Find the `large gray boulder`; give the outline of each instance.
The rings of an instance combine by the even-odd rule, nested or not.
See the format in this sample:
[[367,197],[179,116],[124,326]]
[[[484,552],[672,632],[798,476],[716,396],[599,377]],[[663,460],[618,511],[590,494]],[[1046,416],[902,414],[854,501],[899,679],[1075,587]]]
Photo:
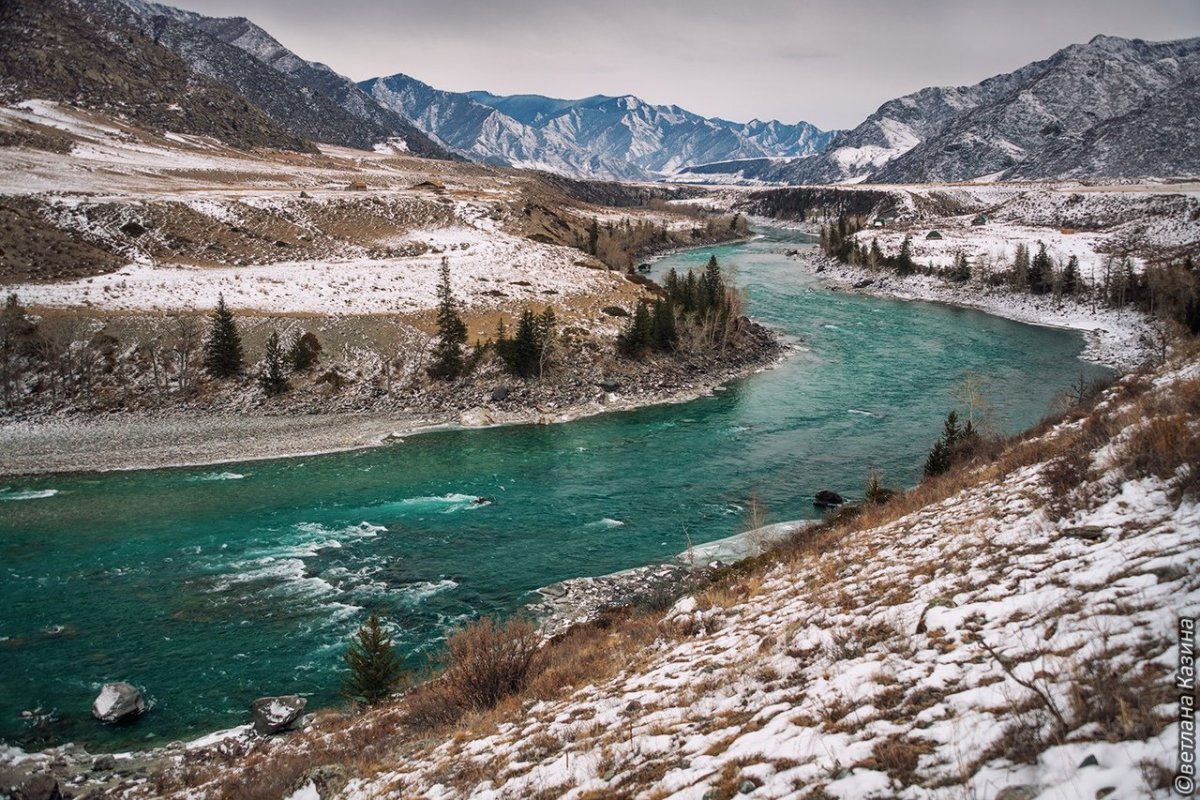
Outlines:
[[255,700],[251,706],[255,732],[263,737],[284,731],[300,718],[307,704],[306,698],[296,695],[274,697],[266,697]]
[[92,706],[93,716],[105,724],[114,724],[134,719],[146,711],[147,705],[140,691],[131,684],[123,682],[105,683]]

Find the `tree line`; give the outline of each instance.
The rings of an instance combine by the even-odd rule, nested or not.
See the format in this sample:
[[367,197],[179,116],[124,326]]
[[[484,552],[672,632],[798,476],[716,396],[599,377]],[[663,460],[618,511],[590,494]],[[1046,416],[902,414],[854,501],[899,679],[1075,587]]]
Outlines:
[[956,283],[967,283],[973,279],[990,286],[1007,286],[1015,291],[1091,302],[1094,308],[1100,306],[1116,309],[1135,308],[1160,320],[1178,325],[1192,334],[1200,334],[1200,272],[1192,255],[1173,262],[1147,264],[1144,270],[1137,270],[1129,253],[1106,256],[1103,269],[1089,280],[1082,275],[1077,255],[1055,260],[1048,252],[1044,242],[1038,242],[1035,252],[1024,242],[1017,244],[1011,261],[998,268],[979,258],[974,265],[963,251],[956,252],[952,266],[939,268],[931,264],[923,268],[912,257],[912,234],[905,235],[896,253],[885,253],[874,236],[869,244],[858,234],[863,228],[864,216],[843,214],[820,229],[820,247],[824,253],[842,263],[874,269],[889,269],[901,277],[919,273],[938,276]]

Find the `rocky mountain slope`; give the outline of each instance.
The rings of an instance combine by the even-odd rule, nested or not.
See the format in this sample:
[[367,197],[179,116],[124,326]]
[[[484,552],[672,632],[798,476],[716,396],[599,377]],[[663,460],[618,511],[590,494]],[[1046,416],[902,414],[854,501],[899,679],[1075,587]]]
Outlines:
[[391,141],[417,155],[446,158],[448,154],[397,113],[380,107],[351,81],[322,64],[305,61],[281,45],[263,29],[244,18],[213,18],[163,5],[132,0],[73,0],[78,6],[115,27],[137,31],[175,53],[200,74],[227,86],[245,97],[294,135],[315,141],[363,149]]
[[214,137],[235,147],[263,147],[307,151],[314,149],[304,137],[295,135],[236,91],[193,70],[182,58],[140,32],[121,25],[111,17],[64,0],[11,0],[0,5],[0,100],[7,104],[30,99],[54,100],[123,117],[145,128]]
[[1085,45],[1071,45],[1046,59],[968,87],[933,87],[887,102],[856,128],[840,133],[824,153],[783,166],[776,164],[739,165],[724,172],[714,166],[691,172],[738,181],[764,181],[786,183],[829,183],[847,181],[906,183],[950,181],[1195,175],[1200,173],[1200,137],[1187,122],[1200,116],[1200,93],[1196,92],[1200,66],[1200,39],[1155,43],[1099,35]]
[[359,85],[379,102],[413,120],[423,130],[458,153],[483,162],[544,169],[573,176],[623,180],[641,180],[660,177],[689,164],[737,158],[807,155],[821,151],[833,135],[803,122],[793,125],[755,120],[744,124],[702,117],[675,106],[654,106],[632,96],[611,97],[599,95],[579,100],[562,100],[535,95],[499,96],[485,92],[455,93],[438,90],[404,74],[365,81]]

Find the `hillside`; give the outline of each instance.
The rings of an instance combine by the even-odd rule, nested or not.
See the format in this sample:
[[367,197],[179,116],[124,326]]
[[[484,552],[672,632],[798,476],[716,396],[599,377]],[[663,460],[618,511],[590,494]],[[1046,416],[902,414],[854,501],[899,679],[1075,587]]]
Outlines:
[[314,148],[307,140],[290,132],[243,96],[220,83],[195,72],[183,59],[141,33],[121,26],[99,14],[65,0],[13,0],[0,6],[0,39],[6,43],[0,51],[0,101],[6,104],[32,99],[57,101],[124,117],[147,129],[213,137],[239,148],[265,147],[311,152]]
[[268,33],[245,18],[213,18],[167,6],[135,0],[74,0],[79,6],[114,25],[139,32],[175,53],[200,74],[239,92],[292,134],[314,141],[363,149],[390,142],[417,155],[442,158],[450,155],[433,143],[401,116],[378,105],[357,88],[353,82],[321,64],[305,61],[285,48]]
[[786,165],[762,164],[722,172],[711,166],[689,172],[708,176],[708,181],[814,184],[843,182],[916,183],[948,181],[1179,176],[1200,174],[1197,135],[1183,122],[1200,114],[1196,84],[1200,68],[1200,39],[1155,43],[1099,35],[1086,44],[1068,46],[1048,58],[967,87],[930,87],[885,103],[856,128],[839,133],[822,154]]
[[413,120],[423,131],[465,156],[488,163],[543,169],[577,177],[623,180],[650,180],[688,164],[736,158],[807,155],[821,151],[833,135],[804,122],[793,125],[755,120],[744,124],[702,117],[675,106],[654,106],[632,96],[611,97],[599,95],[578,100],[562,100],[535,95],[499,96],[486,92],[455,93],[438,90],[404,74],[364,80],[360,86],[379,102]]

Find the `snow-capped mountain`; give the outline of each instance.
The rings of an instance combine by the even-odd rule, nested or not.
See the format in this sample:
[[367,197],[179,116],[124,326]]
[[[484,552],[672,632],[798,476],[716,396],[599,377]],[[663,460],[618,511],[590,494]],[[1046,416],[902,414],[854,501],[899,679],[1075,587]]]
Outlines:
[[470,158],[490,163],[545,169],[577,177],[633,180],[656,179],[691,164],[731,159],[807,155],[821,151],[834,135],[803,122],[795,125],[755,120],[744,124],[699,116],[676,106],[652,105],[630,95],[615,97],[599,95],[578,100],[564,100],[534,95],[499,96],[484,92],[456,93],[439,90],[403,74],[363,81],[360,86],[383,105],[403,114],[434,139]]
[[290,133],[310,140],[366,149],[383,142],[403,140],[405,148],[418,155],[442,157],[448,155],[399,114],[381,107],[349,80],[322,64],[305,61],[246,18],[214,18],[142,0],[73,0],[80,8],[111,23],[136,31],[178,55],[199,74],[231,88],[258,106]]
[[1200,136],[1193,121],[1200,118],[1200,39],[1158,43],[1099,36],[1085,44],[1066,47],[1049,58],[968,87],[932,87],[887,102],[854,129],[840,133],[823,154],[785,164],[765,162],[733,165],[725,172],[720,165],[704,165],[689,171],[692,179],[790,183],[879,182],[914,183],[943,181],[1200,175]]

